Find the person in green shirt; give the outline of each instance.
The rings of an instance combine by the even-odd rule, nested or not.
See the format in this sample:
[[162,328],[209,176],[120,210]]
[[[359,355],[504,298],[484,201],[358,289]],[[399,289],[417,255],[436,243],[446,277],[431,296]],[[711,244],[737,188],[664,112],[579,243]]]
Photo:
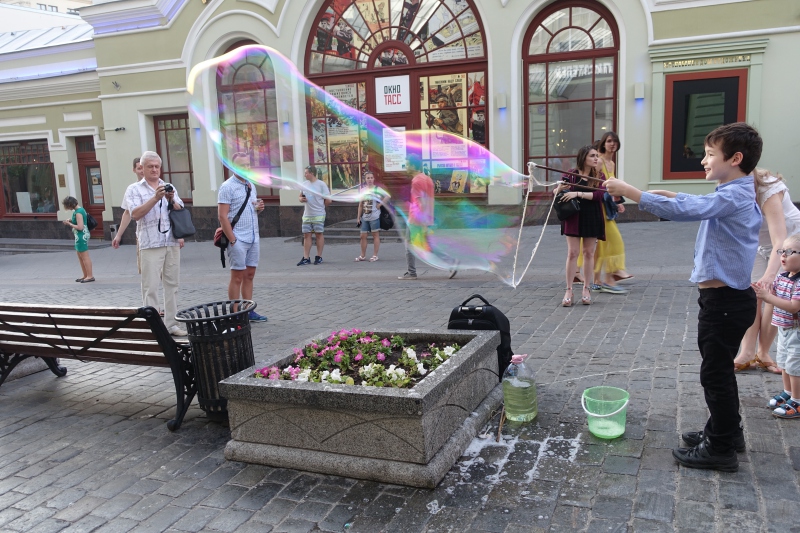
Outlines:
[[63,223],[72,229],[75,239],[75,247],[83,274],[83,277],[76,279],[75,282],[86,283],[95,281],[92,271],[92,263],[88,251],[88,243],[90,236],[90,232],[87,223],[87,214],[85,210],[78,205],[78,200],[70,196],[64,199],[62,203],[65,209],[73,211],[71,219],[64,220]]

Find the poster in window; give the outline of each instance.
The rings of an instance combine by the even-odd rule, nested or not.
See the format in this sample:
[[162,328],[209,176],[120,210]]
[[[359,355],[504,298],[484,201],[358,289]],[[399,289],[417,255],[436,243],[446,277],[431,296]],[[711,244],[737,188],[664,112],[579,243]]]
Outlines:
[[[329,95],[338,100],[342,103],[354,109],[358,109],[358,98],[356,84],[351,82],[350,84],[332,85],[326,86],[325,89]],[[328,97],[326,102],[332,114],[340,114],[347,111],[339,110],[338,105],[332,98]]]
[[327,163],[328,159],[327,154],[328,150],[327,145],[327,134],[326,119],[322,118],[320,119],[313,119],[312,124],[312,158],[315,164],[323,163]]
[[485,76],[484,72],[473,72],[468,74],[467,79],[468,92],[467,95],[467,101],[470,106],[485,106]]
[[489,175],[487,163],[487,160],[483,159],[471,159],[469,169],[469,191],[472,193],[486,193],[489,180]]
[[460,194],[468,192],[468,160],[451,160],[449,161],[431,161],[431,177],[434,182],[435,188],[438,192],[445,193],[453,193]]
[[462,14],[458,16],[458,20],[461,30],[464,34],[470,34],[478,30],[479,28],[478,22],[472,10],[467,10]]
[[430,85],[429,98],[431,107],[459,107],[464,105],[464,96],[467,92],[466,88],[467,75],[463,73],[436,76],[431,76],[429,80]]
[[402,172],[406,170],[406,162],[407,158],[406,141],[405,135],[400,133],[405,131],[405,127],[395,127],[393,128],[383,128],[383,168],[385,172]]
[[475,142],[482,145],[486,144],[486,133],[485,110],[483,107],[478,107],[469,109],[469,138]]
[[367,112],[366,101],[366,82],[360,82],[357,87],[358,99],[359,103],[358,107],[359,111],[363,112]]
[[359,179],[357,169],[353,170],[349,164],[359,162],[359,128],[357,123],[347,117],[330,117],[328,121],[328,134],[329,160],[331,164],[331,189],[345,189],[356,185]]
[[421,109],[429,109],[429,104],[428,77],[420,77],[419,85],[420,95],[420,105]]
[[429,57],[430,61],[447,61],[467,58],[466,57],[464,43],[461,39],[451,44],[434,50],[429,53]]
[[[376,10],[374,9],[372,0],[356,0],[355,4],[371,33],[377,32],[381,26]],[[384,4],[388,4],[388,0],[384,0]]]
[[316,32],[315,49],[317,52],[326,53],[333,53],[333,41],[332,28],[335,15],[331,12],[325,12],[320,18]]
[[336,51],[339,56],[344,58],[355,59],[355,50],[353,46],[353,31],[347,24],[343,18],[339,18],[333,31],[333,34],[336,38]]

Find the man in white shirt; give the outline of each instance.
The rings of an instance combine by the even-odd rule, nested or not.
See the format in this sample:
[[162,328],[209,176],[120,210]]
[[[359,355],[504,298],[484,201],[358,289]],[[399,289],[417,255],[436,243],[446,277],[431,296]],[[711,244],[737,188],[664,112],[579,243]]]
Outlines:
[[128,188],[121,207],[130,211],[132,219],[136,220],[141,262],[141,282],[143,305],[159,309],[158,294],[159,280],[164,286],[164,323],[172,336],[187,336],[187,331],[179,325],[175,317],[177,313],[177,296],[180,272],[180,250],[184,244],[184,240],[173,238],[169,214],[170,207],[176,210],[183,209],[183,203],[174,187],[160,179],[162,160],[156,152],[146,151],[141,155],[140,162],[144,171],[144,179]]
[[[264,210],[264,202],[256,197],[256,190],[249,181],[235,173],[220,186],[218,193],[218,220],[229,242],[228,251],[231,275],[228,290],[228,299],[233,300],[241,299],[253,300],[253,290],[254,278],[260,256],[258,214]],[[233,166],[237,169],[250,169],[250,159],[248,154],[239,152],[232,156]],[[267,317],[250,310],[249,317],[250,322],[267,322]],[[232,223],[241,210],[241,214],[232,228]]]

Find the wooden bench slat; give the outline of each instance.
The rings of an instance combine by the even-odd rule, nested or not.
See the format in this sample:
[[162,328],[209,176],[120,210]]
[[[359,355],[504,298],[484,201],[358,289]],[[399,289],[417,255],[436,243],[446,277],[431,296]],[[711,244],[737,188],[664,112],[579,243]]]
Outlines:
[[[104,335],[111,328],[103,327],[84,327],[59,325],[58,331],[51,326],[21,323],[19,324],[13,324],[13,328],[0,328],[0,331],[6,331],[11,333],[20,334],[25,332],[35,336],[44,335],[52,335],[59,336],[59,333],[66,337],[85,338],[95,339]],[[113,339],[134,340],[140,340],[156,342],[154,335],[150,330],[130,330],[126,328],[120,328],[107,338]]]
[[18,343],[0,343],[0,351],[8,353],[16,353],[42,357],[53,357],[69,359],[81,359],[88,361],[113,362],[113,363],[165,367],[169,367],[169,362],[162,354],[142,352],[99,350],[93,349],[80,354],[76,357],[71,355],[64,345],[60,345],[61,350],[45,345]]
[[64,335],[64,339],[51,331],[46,335],[39,335],[32,337],[19,333],[11,333],[0,330],[0,347],[4,347],[8,344],[29,344],[47,346],[48,344],[63,345],[69,344],[74,349],[79,349],[85,347],[94,345],[94,349],[106,349],[123,351],[128,350],[136,352],[150,352],[163,354],[163,350],[155,340],[149,341],[132,342],[125,340],[106,339],[95,344],[95,337],[86,339]]
[[[94,327],[109,329],[123,320],[128,317],[94,317],[67,315],[53,315],[52,317],[40,314],[5,313],[0,310],[0,320],[13,324],[27,323],[32,324],[39,324],[52,326],[54,321],[59,327],[63,325],[78,326],[87,326],[87,320],[93,328]],[[145,319],[137,318],[125,324],[125,329],[135,329],[150,330],[150,326]]]
[[139,308],[100,307],[78,306],[63,307],[49,306],[45,306],[34,304],[0,303],[0,311],[8,311],[22,313],[28,312],[40,314],[50,312],[67,315],[109,316],[116,316],[125,317],[138,314]]

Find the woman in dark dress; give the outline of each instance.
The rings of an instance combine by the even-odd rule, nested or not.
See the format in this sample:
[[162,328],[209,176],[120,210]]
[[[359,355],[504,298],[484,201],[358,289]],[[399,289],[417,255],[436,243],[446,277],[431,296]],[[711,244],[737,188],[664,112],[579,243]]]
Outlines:
[[[600,162],[600,155],[593,146],[587,145],[580,149],[577,156],[577,168],[569,171],[584,176],[580,177],[568,174],[562,175],[562,180],[570,184],[559,185],[555,190],[554,195],[563,190],[569,191],[563,196],[562,201],[568,201],[576,197],[580,203],[580,211],[573,216],[561,222],[561,234],[567,237],[568,253],[566,263],[566,291],[561,306],[568,307],[573,304],[573,281],[577,266],[577,261],[583,238],[583,265],[584,279],[592,280],[594,265],[594,256],[598,239],[605,240],[605,224],[602,207],[603,196],[605,191],[604,184],[605,177],[598,169]],[[584,283],[581,301],[584,305],[591,305],[591,293],[588,285]]]

